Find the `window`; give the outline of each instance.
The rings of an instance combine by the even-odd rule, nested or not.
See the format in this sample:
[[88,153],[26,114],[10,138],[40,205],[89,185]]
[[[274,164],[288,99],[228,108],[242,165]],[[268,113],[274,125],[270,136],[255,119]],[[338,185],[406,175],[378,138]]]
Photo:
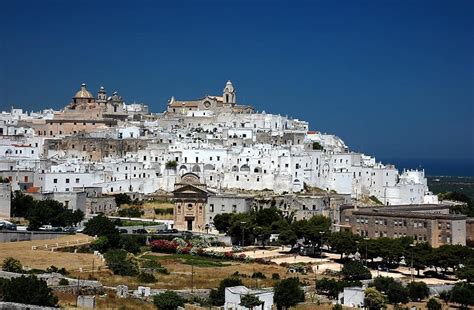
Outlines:
[[68,184],[69,184],[70,179],[68,178],[67,177],[65,181],[67,185]]
[[210,212],[214,212],[214,204],[210,204]]
[[237,212],[237,206],[236,205],[232,205],[232,212],[235,213]]
[[79,184],[80,180],[81,179],[77,178],[75,180],[76,184]]
[[58,179],[56,178],[54,178],[53,181],[54,184],[57,184],[58,183]]

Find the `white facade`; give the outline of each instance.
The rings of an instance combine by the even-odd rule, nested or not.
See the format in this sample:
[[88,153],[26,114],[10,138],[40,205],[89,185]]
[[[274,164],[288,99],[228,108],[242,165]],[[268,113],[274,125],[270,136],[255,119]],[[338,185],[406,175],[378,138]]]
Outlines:
[[240,305],[241,297],[247,294],[250,294],[255,296],[263,303],[260,307],[260,309],[265,310],[271,310],[273,305],[273,298],[274,294],[272,290],[268,289],[257,289],[253,290],[249,289],[244,286],[238,286],[234,287],[227,287],[225,290],[225,299],[224,310],[247,310],[249,309]]
[[[92,162],[83,150],[54,150],[43,153],[45,136],[36,136],[29,126],[41,121],[54,118],[56,111],[48,110],[37,113],[26,113],[20,109],[0,113],[0,127],[3,133],[0,137],[0,171],[3,162],[7,162],[4,171],[27,170],[34,173],[34,185],[42,191],[61,192],[71,191],[73,187],[103,186],[105,193],[137,192],[149,194],[159,191],[172,191],[176,178],[187,172],[195,172],[209,188],[217,192],[232,190],[246,190],[250,191],[271,190],[277,193],[294,193],[303,190],[305,185],[352,196],[356,198],[374,196],[384,204],[410,204],[433,203],[437,200],[428,190],[424,171],[404,171],[400,173],[394,166],[381,164],[373,157],[351,151],[338,136],[309,130],[309,124],[304,121],[270,113],[236,112],[236,90],[232,84],[226,84],[222,96],[205,96],[211,101],[224,100],[222,107],[207,106],[200,103],[189,108],[181,107],[185,111],[177,113],[148,114],[148,106],[140,104],[124,105],[128,118],[120,121],[116,127],[100,129],[89,134],[89,138],[129,139],[146,140],[148,146],[119,158],[111,156]],[[176,162],[176,168],[167,169],[168,162]],[[169,104],[175,103],[173,97]]]

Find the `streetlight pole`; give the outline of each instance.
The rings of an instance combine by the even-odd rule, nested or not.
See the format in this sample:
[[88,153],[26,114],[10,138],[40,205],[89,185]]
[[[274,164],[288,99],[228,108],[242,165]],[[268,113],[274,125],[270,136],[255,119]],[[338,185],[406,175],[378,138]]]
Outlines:
[[369,238],[365,237],[367,238],[364,238],[365,242],[365,266],[367,269],[368,253],[368,242]]
[[411,273],[411,282],[415,281],[414,280],[413,277],[414,279],[413,270],[413,264],[414,248],[415,245],[414,244],[410,244],[411,250],[411,265],[410,269]]

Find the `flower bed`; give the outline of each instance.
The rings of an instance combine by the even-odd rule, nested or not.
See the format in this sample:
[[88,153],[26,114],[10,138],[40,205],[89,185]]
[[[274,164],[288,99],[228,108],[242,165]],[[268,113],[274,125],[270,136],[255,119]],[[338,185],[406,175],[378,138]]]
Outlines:
[[176,238],[171,241],[165,240],[154,240],[150,242],[151,250],[155,252],[177,254],[187,254],[218,259],[227,260],[231,260],[248,263],[252,262],[269,265],[274,263],[268,260],[262,258],[258,258],[254,259],[249,257],[242,253],[238,254],[231,251],[225,252],[205,251],[200,242],[195,242],[193,246],[193,241],[186,241]]

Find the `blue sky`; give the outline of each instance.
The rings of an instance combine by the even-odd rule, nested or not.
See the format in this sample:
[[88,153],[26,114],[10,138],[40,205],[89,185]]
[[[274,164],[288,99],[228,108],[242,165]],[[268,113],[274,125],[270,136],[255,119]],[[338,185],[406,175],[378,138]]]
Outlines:
[[110,92],[116,90],[128,101],[146,102],[154,112],[164,111],[168,98],[189,99],[208,94],[220,94],[226,81],[231,78],[238,92],[238,101],[254,105],[257,110],[288,115],[309,121],[311,129],[338,134],[353,149],[384,158],[474,159],[474,1],[166,1],[46,1],[2,1],[0,5],[0,109],[5,110],[12,106],[35,110],[48,107],[60,108],[67,104],[81,83],[85,81],[95,94],[101,84]]

